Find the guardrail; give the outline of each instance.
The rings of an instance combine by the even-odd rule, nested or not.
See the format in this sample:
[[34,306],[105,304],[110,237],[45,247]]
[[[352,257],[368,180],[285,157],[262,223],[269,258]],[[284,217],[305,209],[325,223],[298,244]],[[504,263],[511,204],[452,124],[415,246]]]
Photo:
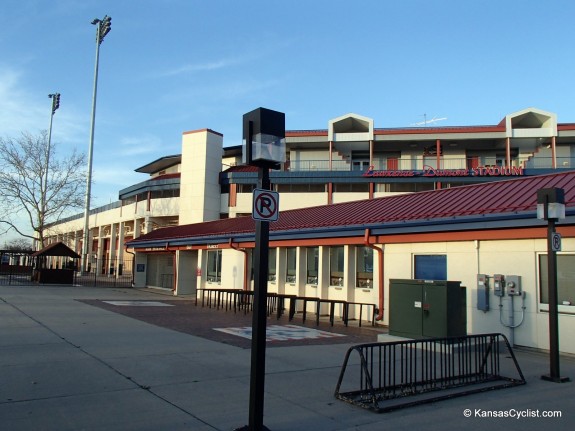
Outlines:
[[[491,333],[458,337],[411,340],[383,343],[362,344],[352,347],[347,351],[334,394],[337,399],[380,413],[406,407],[490,390],[499,389],[525,384],[525,379],[509,343],[506,337],[501,334]],[[516,377],[504,377],[501,372],[515,373]],[[352,355],[356,355],[355,362],[352,363]],[[342,388],[352,388],[343,392]]]

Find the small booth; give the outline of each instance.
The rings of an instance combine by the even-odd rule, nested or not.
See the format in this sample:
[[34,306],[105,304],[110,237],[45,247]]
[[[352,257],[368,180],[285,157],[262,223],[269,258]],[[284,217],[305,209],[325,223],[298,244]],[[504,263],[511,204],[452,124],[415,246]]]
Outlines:
[[80,255],[61,242],[56,242],[32,254],[34,261],[34,269],[32,277],[32,281],[42,284],[73,284],[75,270],[79,267],[78,266]]

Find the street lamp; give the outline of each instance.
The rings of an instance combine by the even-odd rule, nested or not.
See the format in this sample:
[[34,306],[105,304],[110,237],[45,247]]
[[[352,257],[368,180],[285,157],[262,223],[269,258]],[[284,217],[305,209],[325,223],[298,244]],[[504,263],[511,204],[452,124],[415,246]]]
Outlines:
[[560,251],[561,237],[555,230],[555,224],[557,220],[565,218],[565,207],[564,190],[560,188],[548,188],[538,190],[537,195],[537,218],[548,221],[547,240],[548,260],[548,284],[549,320],[550,358],[550,375],[542,375],[542,379],[554,382],[560,383],[569,381],[569,377],[560,377],[559,335],[558,318],[557,279],[557,261],[556,252]]
[[92,25],[96,25],[96,53],[94,79],[92,105],[92,110],[88,159],[88,167],[85,202],[84,221],[84,233],[82,259],[82,265],[83,271],[87,271],[88,267],[89,239],[89,219],[91,192],[92,174],[92,168],[95,122],[96,104],[99,56],[99,48],[105,37],[111,30],[111,17],[106,15],[102,20],[96,19],[92,20]]
[[[237,431],[262,431],[267,429],[263,424],[264,397],[265,381],[265,351],[267,314],[266,310],[269,254],[269,221],[262,219],[262,214],[257,217],[252,214],[256,222],[254,258],[254,266],[258,268],[254,274],[254,297],[252,323],[250,395],[249,412],[249,425],[237,429]],[[279,169],[281,162],[285,162],[285,114],[264,108],[260,108],[243,115],[243,132],[244,140],[243,155],[244,163],[258,167],[258,190],[270,190],[269,169]],[[277,220],[277,213],[275,218],[268,212],[269,220]],[[277,198],[276,203],[272,212],[277,212]],[[256,196],[254,192],[254,209]]]

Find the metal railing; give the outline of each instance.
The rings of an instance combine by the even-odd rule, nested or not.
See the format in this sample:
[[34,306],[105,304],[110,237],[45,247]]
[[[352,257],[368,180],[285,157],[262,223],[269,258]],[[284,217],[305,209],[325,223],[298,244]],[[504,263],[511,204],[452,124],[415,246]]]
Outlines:
[[108,287],[132,287],[133,279],[133,260],[103,259],[99,260],[93,259],[89,265],[89,271],[79,272],[75,272],[74,284],[85,286]]
[[284,170],[295,171],[350,171],[352,166],[349,161],[339,160],[332,160],[330,169],[330,161],[326,159],[327,160],[291,160],[288,164],[287,161],[284,165]]
[[[492,333],[457,337],[400,341],[396,342],[364,344],[352,347],[347,351],[334,394],[340,400],[378,412],[387,412],[401,408],[485,391],[510,387],[525,384],[525,379],[509,343],[506,337],[501,334]],[[514,373],[516,377],[504,377],[502,373]],[[356,354],[355,363],[351,358]]]
[[4,264],[0,266],[0,285],[21,285],[30,284],[33,270],[32,266],[12,265]]
[[[292,160],[284,165],[284,170],[293,172],[300,171],[354,171],[352,170],[366,171],[365,163],[359,166],[352,160],[333,160],[330,168],[329,160],[306,160],[296,161]],[[422,170],[425,165],[434,168],[438,168],[436,157],[431,157],[424,160],[420,159],[395,159],[390,164],[388,160],[375,157],[372,164],[374,170],[388,170],[401,171]],[[501,157],[491,156],[452,158],[445,158],[441,156],[439,169],[471,169],[472,166],[502,166],[506,163]],[[515,167],[522,167],[530,169],[551,169],[553,165],[553,161],[551,157],[535,155],[525,159],[512,158],[511,165]],[[556,168],[568,168],[575,167],[575,158],[571,157],[556,157]]]
[[[362,327],[362,319],[365,315],[367,321],[373,326],[375,325],[375,317],[377,313],[377,308],[375,304],[369,303],[350,302],[345,300],[325,299],[267,292],[267,316],[276,315],[278,319],[287,312],[289,321],[292,321],[298,309],[301,308],[302,318],[302,323],[306,323],[308,312],[308,304],[313,304],[316,325],[320,325],[321,305],[327,305],[328,311],[327,316],[331,325],[334,326],[336,306],[341,309],[341,319],[346,327],[350,321],[350,307],[354,306],[359,308],[358,326]],[[201,302],[202,307],[206,306],[212,308],[237,311],[250,312],[253,306],[253,298],[254,292],[237,289],[198,289],[196,293],[196,306]]]
[[[548,169],[552,167],[553,163],[553,159],[550,157],[543,157],[535,155],[535,156],[529,159],[525,163],[525,168],[531,168]],[[556,157],[555,164],[556,162],[556,168],[561,168],[565,169],[571,168],[575,168],[575,158],[571,157]]]
[[[253,310],[253,302],[254,292],[240,289],[199,289],[196,293],[196,299],[195,303],[197,307],[199,302],[198,291],[201,297],[201,306],[225,310],[242,311],[246,314]],[[295,313],[295,301],[297,297],[294,295],[289,295],[272,293],[268,293],[266,298],[267,310],[267,316],[276,315],[278,319],[288,310],[289,320],[292,320]],[[289,301],[289,308],[286,308],[286,301]]]

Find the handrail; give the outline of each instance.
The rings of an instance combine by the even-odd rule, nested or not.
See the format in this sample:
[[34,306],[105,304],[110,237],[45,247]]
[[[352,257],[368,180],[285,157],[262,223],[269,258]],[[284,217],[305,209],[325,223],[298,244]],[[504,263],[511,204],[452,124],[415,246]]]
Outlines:
[[[470,169],[470,167],[483,166],[483,167],[496,166],[499,158],[494,155],[489,156],[448,158],[441,158],[439,168],[435,158],[424,161],[420,159],[404,159],[394,158],[392,162],[386,159],[374,160],[372,164],[374,170],[383,170],[406,171],[419,170],[423,169],[423,165],[428,165],[434,168],[445,169]],[[329,171],[351,171],[358,168],[352,162],[352,160],[333,160],[331,168],[328,159],[320,159],[316,160],[292,160],[284,165],[283,170],[292,172]],[[530,156],[526,155],[520,158],[512,158],[512,166],[518,167],[542,169],[553,169],[553,158],[537,154]],[[575,157],[557,157],[556,164],[557,168],[569,168],[575,166]],[[360,166],[362,171],[366,170],[363,164]],[[390,162],[393,167],[390,167]]]

